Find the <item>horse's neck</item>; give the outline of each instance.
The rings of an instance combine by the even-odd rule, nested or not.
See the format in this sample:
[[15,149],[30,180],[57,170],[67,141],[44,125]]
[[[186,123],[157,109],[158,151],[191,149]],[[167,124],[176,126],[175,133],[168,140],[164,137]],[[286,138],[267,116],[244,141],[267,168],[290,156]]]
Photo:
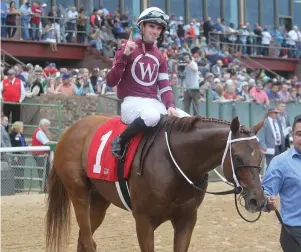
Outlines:
[[199,129],[198,132],[181,133],[176,136],[172,137],[171,144],[175,147],[173,148],[175,155],[176,161],[180,163],[181,168],[186,174],[191,176],[191,178],[200,176],[212,170],[221,164],[222,157],[224,153],[226,146],[229,131],[229,127],[224,127],[209,127],[203,130]]

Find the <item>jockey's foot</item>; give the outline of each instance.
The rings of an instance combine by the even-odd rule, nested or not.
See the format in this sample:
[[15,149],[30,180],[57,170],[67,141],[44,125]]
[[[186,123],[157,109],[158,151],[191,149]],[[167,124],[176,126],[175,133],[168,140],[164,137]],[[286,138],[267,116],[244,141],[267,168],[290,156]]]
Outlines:
[[113,140],[111,144],[112,150],[111,148],[113,156],[118,157],[116,158],[121,159],[123,157],[123,153],[124,151],[122,146],[123,146],[121,137],[119,136]]

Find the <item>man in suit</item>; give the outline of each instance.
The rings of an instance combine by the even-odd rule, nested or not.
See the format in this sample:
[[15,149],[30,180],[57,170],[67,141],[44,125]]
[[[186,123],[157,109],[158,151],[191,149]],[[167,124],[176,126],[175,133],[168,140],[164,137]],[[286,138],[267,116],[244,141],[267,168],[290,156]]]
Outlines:
[[285,140],[284,147],[284,151],[290,148],[290,139],[289,141],[290,134],[292,131],[292,129],[288,115],[286,113],[286,104],[284,103],[279,103],[276,108],[280,111],[277,118],[278,119],[280,124],[282,127],[283,132]]
[[1,119],[1,147],[11,147],[11,144],[10,137],[7,131],[6,130],[8,123],[8,117],[6,116],[2,116]]
[[262,128],[259,133],[259,142],[263,152],[264,152],[267,166],[269,166],[270,161],[276,156],[283,152],[284,150],[285,142],[282,127],[277,119],[277,115],[281,112],[275,108],[273,108],[268,110],[267,118],[266,118],[264,122],[264,126]]

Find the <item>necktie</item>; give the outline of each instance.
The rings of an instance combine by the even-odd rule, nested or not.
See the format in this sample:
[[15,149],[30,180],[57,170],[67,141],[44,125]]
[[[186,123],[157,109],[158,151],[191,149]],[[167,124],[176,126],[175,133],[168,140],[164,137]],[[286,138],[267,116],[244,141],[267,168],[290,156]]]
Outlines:
[[275,132],[276,138],[276,145],[280,145],[280,135],[277,129],[276,125],[275,120],[273,120],[273,124]]

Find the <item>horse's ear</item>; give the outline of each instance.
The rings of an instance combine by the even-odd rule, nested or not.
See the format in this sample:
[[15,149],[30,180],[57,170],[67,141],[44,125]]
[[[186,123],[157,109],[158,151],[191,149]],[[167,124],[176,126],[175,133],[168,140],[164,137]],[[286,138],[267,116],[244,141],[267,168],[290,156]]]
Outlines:
[[258,124],[254,125],[251,129],[251,131],[254,135],[258,135],[257,134],[263,126],[264,124],[264,120],[260,121]]
[[235,117],[232,121],[230,127],[230,129],[233,134],[235,134],[239,132],[240,124],[238,117]]

